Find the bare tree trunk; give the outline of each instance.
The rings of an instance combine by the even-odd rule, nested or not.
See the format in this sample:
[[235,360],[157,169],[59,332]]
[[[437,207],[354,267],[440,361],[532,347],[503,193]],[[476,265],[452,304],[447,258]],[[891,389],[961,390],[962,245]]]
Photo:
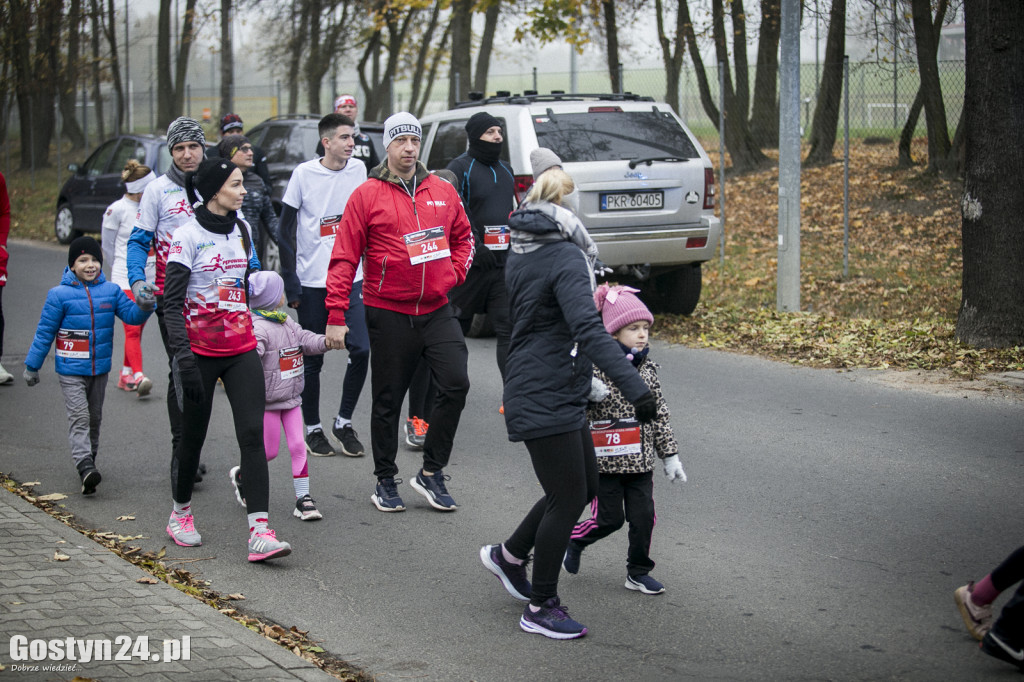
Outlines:
[[220,111],[222,115],[234,110],[233,100],[234,78],[233,50],[231,24],[233,8],[231,0],[221,0],[220,6],[221,22],[221,53],[220,74],[221,78],[220,87]]
[[102,92],[101,94],[100,41],[102,15],[98,0],[90,0],[90,21],[92,29],[90,38],[92,53],[90,69],[92,77],[92,95],[99,139],[104,141],[107,137],[105,126]]
[[679,84],[685,47],[684,13],[677,8],[673,38],[669,39],[665,31],[664,9],[662,0],[655,0],[655,9],[658,35],[658,39],[661,47],[663,64],[666,70],[666,100],[678,115],[679,109]]
[[80,65],[79,53],[80,39],[80,26],[82,18],[81,4],[80,0],[71,0],[67,17],[66,29],[67,33],[67,53],[62,65],[59,50],[52,50],[49,54],[51,71],[55,76],[57,84],[61,121],[62,136],[70,141],[73,149],[82,149],[85,145],[85,137],[77,116],[76,107],[78,72]]
[[719,117],[719,111],[711,95],[709,84],[699,45],[697,43],[687,2],[683,1],[678,3],[678,11],[683,14],[683,24],[689,53],[694,66],[701,103],[706,115],[713,121],[717,121]]
[[320,0],[307,0],[307,15],[309,19],[311,29],[309,33],[309,51],[304,68],[304,79],[306,83],[309,111],[318,112],[321,108],[321,87],[322,77],[328,65],[319,61],[321,50],[322,33],[317,25],[321,19],[322,7]]
[[912,13],[917,54],[928,134],[928,148],[929,158],[927,172],[938,172],[945,170],[945,162],[950,150],[950,145],[945,110],[937,64],[937,37],[933,29],[930,0],[912,0]]
[[173,60],[175,66],[173,76],[171,70],[172,61],[171,44],[171,8],[174,0],[160,0],[158,19],[157,56],[157,129],[164,129],[183,112],[185,87],[189,56],[194,36],[194,20],[196,0],[186,0],[186,8],[179,41]]
[[453,107],[457,102],[466,100],[471,83],[471,32],[473,0],[452,0],[452,46],[449,91],[449,107]]
[[415,111],[423,88],[424,82],[423,76],[427,69],[428,57],[431,46],[431,38],[436,31],[439,21],[441,2],[434,2],[430,18],[427,26],[423,33],[423,39],[421,40],[412,76],[412,89],[410,97],[410,110]]
[[108,0],[107,20],[104,24],[104,30],[111,53],[110,67],[115,91],[116,103],[114,122],[115,129],[114,134],[119,135],[125,127],[127,118],[127,107],[125,94],[120,72],[119,61],[119,52],[116,37],[116,17],[114,0]]
[[[37,5],[37,14],[33,17],[31,4],[23,0],[9,0],[8,35],[21,132],[21,170],[49,167],[49,148],[54,130],[54,112],[55,78],[48,55],[53,51],[59,50],[62,0],[44,0]],[[36,40],[33,46],[31,39],[34,34]]]
[[[907,120],[901,132],[898,150],[899,158],[897,167],[906,168],[915,164],[912,157],[910,147],[919,116],[924,103],[924,96],[920,84],[909,112]],[[938,43],[941,33],[941,29],[948,6],[948,0],[940,0],[933,24],[933,33],[934,44],[937,50]]]
[[[749,65],[747,57],[747,49],[733,49],[736,80],[736,103],[735,112],[742,114],[745,128],[747,126],[747,120],[750,110],[749,76]],[[747,37],[744,7],[741,0],[731,0],[731,13],[733,28],[733,39],[734,45],[747,46]]]
[[622,86],[619,68],[620,64],[617,22],[614,0],[601,0],[606,40],[606,54],[612,92],[622,92]]
[[437,75],[441,59],[445,52],[451,31],[451,24],[448,22],[442,35],[441,40],[434,54],[427,80],[427,84],[420,101],[413,113],[418,117],[422,116],[426,106],[429,101],[433,86],[437,79]]
[[750,125],[751,136],[760,148],[778,148],[778,136],[779,109],[777,94],[777,76],[779,71],[778,52],[781,29],[781,0],[761,0],[761,22]]
[[306,3],[302,0],[293,0],[291,4],[292,35],[289,45],[289,51],[287,71],[288,89],[288,100],[287,113],[297,113],[298,105],[299,74],[301,66],[301,59],[305,45],[308,22],[307,18]]
[[[734,90],[730,73],[729,62],[728,44],[724,26],[724,13],[723,0],[712,0],[713,36],[718,60],[724,69],[725,133],[725,140],[731,159],[734,172],[741,173],[755,169],[767,163],[767,159],[750,137],[747,121],[749,97]],[[737,40],[738,44],[745,45],[745,41]],[[742,63],[747,64],[744,56]]]
[[1020,217],[1024,212],[1024,103],[1024,33],[1017,29],[1024,25],[1024,3],[999,0],[971,0],[964,5],[966,50],[966,87],[964,107],[966,146],[964,193],[961,204],[963,263],[962,300],[955,334],[960,341],[974,346],[1000,348],[1024,345],[1024,241]]
[[812,166],[828,164],[834,160],[833,149],[836,139],[840,105],[842,96],[843,57],[845,53],[846,0],[832,0],[825,57],[822,73],[822,78],[817,99],[810,138],[811,148],[806,159],[805,163]]
[[490,59],[493,49],[493,44],[501,8],[500,0],[492,0],[485,12],[485,23],[478,54],[473,89],[482,93],[486,93]]

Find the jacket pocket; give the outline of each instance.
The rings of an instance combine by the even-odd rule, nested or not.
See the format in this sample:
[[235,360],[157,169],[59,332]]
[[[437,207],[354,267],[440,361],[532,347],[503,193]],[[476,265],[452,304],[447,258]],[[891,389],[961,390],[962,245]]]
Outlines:
[[382,261],[381,266],[381,272],[379,277],[378,286],[378,293],[382,293],[387,269],[387,262],[389,256],[385,255]]

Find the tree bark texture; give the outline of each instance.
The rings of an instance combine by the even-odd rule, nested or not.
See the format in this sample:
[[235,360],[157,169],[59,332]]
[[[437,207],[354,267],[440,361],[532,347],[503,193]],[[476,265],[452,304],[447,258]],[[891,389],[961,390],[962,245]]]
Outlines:
[[490,62],[497,25],[501,10],[500,0],[492,0],[486,7],[484,29],[481,39],[477,58],[473,90],[486,94]]
[[779,107],[777,92],[777,84],[779,69],[778,53],[781,29],[781,0],[761,0],[761,19],[750,126],[751,136],[760,148],[778,148]]
[[54,102],[56,75],[53,71],[48,55],[60,48],[62,5],[61,0],[44,0],[38,4],[35,16],[31,3],[24,0],[10,0],[9,29],[10,50],[14,74],[14,87],[21,124],[21,169],[49,167],[49,148],[54,130]]
[[670,39],[665,30],[665,12],[662,0],[655,0],[655,9],[658,38],[662,54],[662,58],[666,71],[666,100],[678,115],[680,100],[680,80],[686,40],[685,36],[684,13],[677,8],[673,35]]
[[963,261],[962,297],[955,334],[961,342],[978,347],[1010,347],[1024,345],[1024,224],[1021,220],[1024,208],[1024,79],[1024,3],[1004,0],[971,0],[965,4],[966,84],[964,107],[966,148],[964,192],[961,200]]
[[[920,84],[908,114],[907,120],[901,132],[898,149],[898,167],[905,168],[914,165],[910,147],[919,116],[924,104],[924,93]],[[948,6],[948,0],[940,0],[932,25],[934,46],[937,49],[941,33],[941,29]]]
[[805,162],[809,166],[829,164],[834,160],[833,149],[836,138],[843,83],[843,57],[845,52],[846,0],[832,0],[825,56],[810,138],[811,147]]
[[90,22],[91,26],[90,37],[92,56],[90,63],[90,71],[92,78],[92,98],[94,107],[96,128],[100,140],[107,139],[103,101],[100,87],[102,78],[101,70],[100,41],[102,17],[99,0],[90,0]]
[[618,93],[623,91],[623,86],[621,82],[619,67],[620,63],[617,21],[614,0],[602,0],[602,9],[606,43],[606,54],[612,92]]
[[119,51],[116,38],[116,16],[114,0],[108,0],[107,13],[107,19],[104,25],[104,30],[110,50],[110,67],[116,99],[114,122],[114,133],[118,135],[125,129],[128,113],[125,89],[121,76],[119,62]]
[[53,50],[49,55],[51,62],[51,72],[55,74],[58,92],[62,136],[70,142],[73,149],[82,149],[85,145],[84,133],[79,122],[76,109],[80,43],[80,25],[82,17],[81,0],[70,0],[65,29],[67,33],[67,53],[62,61],[59,50]]
[[233,98],[234,80],[234,68],[231,23],[233,11],[232,0],[221,0],[220,7],[220,38],[221,42],[220,49],[221,60],[220,65],[220,116],[234,110]]
[[452,0],[452,47],[448,103],[450,107],[454,107],[457,102],[466,100],[471,84],[471,29],[473,0]]

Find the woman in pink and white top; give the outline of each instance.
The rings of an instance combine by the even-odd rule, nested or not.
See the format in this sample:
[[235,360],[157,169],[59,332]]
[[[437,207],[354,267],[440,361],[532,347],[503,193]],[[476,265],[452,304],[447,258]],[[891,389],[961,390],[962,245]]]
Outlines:
[[262,440],[265,393],[260,357],[248,307],[248,276],[260,268],[253,250],[249,225],[237,214],[245,194],[242,172],[232,162],[220,158],[203,161],[195,172],[186,175],[185,189],[195,213],[192,219],[175,230],[168,252],[164,283],[165,322],[172,352],[172,372],[184,429],[172,457],[172,492],[174,507],[166,531],[179,546],[201,545],[191,507],[192,489],[208,427],[217,380],[222,379],[231,408],[240,452],[240,473],[246,483],[249,537],[247,558],[252,562],[285,556],[291,552],[290,544],[278,540],[268,524],[269,477]]

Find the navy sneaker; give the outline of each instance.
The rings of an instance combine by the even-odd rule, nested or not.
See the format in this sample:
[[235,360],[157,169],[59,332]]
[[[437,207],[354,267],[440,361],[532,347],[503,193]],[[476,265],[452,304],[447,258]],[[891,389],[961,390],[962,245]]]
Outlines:
[[584,548],[571,541],[567,547],[563,562],[563,566],[568,573],[577,574],[580,567],[581,554]]
[[484,566],[497,576],[511,596],[522,601],[529,601],[532,592],[531,585],[526,576],[526,568],[529,561],[529,557],[520,565],[513,564],[505,559],[500,544],[482,546],[479,555]]
[[551,598],[544,602],[539,611],[532,612],[530,605],[525,606],[520,622],[521,629],[527,632],[541,634],[550,638],[563,640],[579,638],[587,634],[587,628],[570,617],[566,608],[560,604],[558,596]]
[[441,511],[452,511],[457,509],[457,505],[446,489],[445,480],[451,480],[449,476],[445,475],[439,470],[431,476],[424,475],[422,471],[410,482],[411,487],[424,496],[432,507]]
[[624,586],[628,589],[642,592],[643,594],[654,595],[663,593],[666,589],[660,582],[645,574],[636,576],[628,576]]
[[371,500],[380,511],[385,512],[399,512],[405,510],[405,506],[403,501],[397,491],[397,484],[401,483],[401,479],[387,478],[383,478],[378,481],[375,489],[375,493],[371,496]]
[[1002,637],[990,630],[984,636],[979,646],[986,654],[1015,665],[1024,671],[1024,648],[1020,644],[1013,646]]

